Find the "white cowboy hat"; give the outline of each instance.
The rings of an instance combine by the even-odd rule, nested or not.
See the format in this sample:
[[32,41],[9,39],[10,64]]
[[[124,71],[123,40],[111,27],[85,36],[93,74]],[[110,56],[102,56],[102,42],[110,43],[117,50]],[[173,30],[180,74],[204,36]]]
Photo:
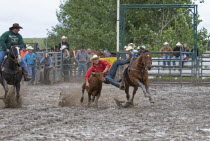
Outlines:
[[95,54],[90,58],[90,62],[93,62],[93,59],[99,59],[100,57]]
[[129,46],[124,46],[124,50],[125,49]]
[[132,50],[133,49],[132,46],[128,46],[126,49],[126,51]]
[[27,46],[27,48],[25,49],[29,50],[29,49],[33,50],[34,48],[31,46]]
[[164,42],[163,46],[164,45],[169,45],[169,43],[168,42]]
[[60,48],[61,52],[63,49],[68,48],[66,47],[68,46],[64,45]]
[[139,48],[145,49],[147,48],[143,45],[144,46],[142,46]]
[[135,44],[133,43],[129,43],[128,46],[136,47],[135,46]]
[[181,46],[183,45],[179,42],[175,45],[177,46]]
[[62,36],[61,40],[62,39],[67,39],[67,37],[66,36]]

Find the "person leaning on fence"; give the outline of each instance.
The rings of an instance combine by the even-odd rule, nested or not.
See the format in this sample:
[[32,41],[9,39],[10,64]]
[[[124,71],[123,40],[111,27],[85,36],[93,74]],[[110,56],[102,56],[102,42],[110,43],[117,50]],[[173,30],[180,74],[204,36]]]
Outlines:
[[68,49],[67,51],[67,46],[63,45],[60,49],[62,53],[63,68],[64,80],[65,81],[69,81],[69,76],[68,78],[69,74],[69,61],[70,55]]
[[53,68],[52,63],[52,59],[47,51],[46,53],[45,51],[44,56],[41,60],[40,63],[40,65],[44,65],[44,83],[46,84],[50,84],[50,78],[49,75],[50,77],[50,72],[52,69]]
[[88,58],[87,68],[90,68],[92,64],[93,63],[89,61],[90,59],[94,54],[93,54],[91,49],[89,47],[86,52],[87,52]]
[[[9,51],[10,47],[13,45],[19,45],[20,49],[22,49],[25,45],[25,44],[22,37],[19,33],[20,29],[22,29],[22,28],[18,23],[14,23],[12,27],[9,28],[9,31],[6,32],[2,34],[2,36],[0,38],[0,69],[1,71],[1,66],[3,62],[5,56],[6,56]],[[28,75],[27,69],[25,65],[25,64],[21,58],[20,66],[21,65],[23,69],[24,81],[28,81],[32,78]]]
[[187,52],[191,52],[190,51],[187,44],[186,43],[182,46],[184,47],[180,50],[185,53],[182,53],[182,69],[184,66],[184,62],[188,61],[189,57],[190,57],[190,53]]
[[80,80],[81,80],[81,74],[83,70],[83,75],[84,77],[87,70],[87,64],[89,61],[88,55],[86,51],[85,52],[85,47],[83,46],[81,46],[79,51],[77,52],[76,57],[76,61],[78,64],[78,72],[77,79]]
[[62,36],[61,39],[61,41],[58,45],[58,49],[59,51],[64,44],[69,52],[69,50],[70,49],[69,46],[70,48],[69,43],[67,41],[67,37],[66,36]]
[[27,66],[27,67],[29,74],[32,78],[29,82],[29,86],[30,85],[34,84],[35,78],[35,66],[36,56],[33,52],[33,47],[29,46],[27,48],[28,52],[24,57],[23,61],[24,61]]
[[176,66],[176,61],[178,61],[179,62],[179,66],[180,66],[180,61],[181,57],[180,59],[181,55],[180,57],[181,46],[182,46],[180,42],[178,42],[174,48],[173,51],[175,52],[176,50],[177,53],[173,53],[174,59],[178,59],[173,61],[173,66]]
[[[170,61],[165,61],[168,60],[171,58],[171,54],[169,53],[163,53],[165,54],[161,54],[161,58],[162,56],[164,60],[163,61],[163,66],[167,66],[166,65],[170,66]],[[163,46],[160,51],[161,52],[172,52],[173,51],[171,47],[170,48],[168,42],[165,42],[163,45]]]

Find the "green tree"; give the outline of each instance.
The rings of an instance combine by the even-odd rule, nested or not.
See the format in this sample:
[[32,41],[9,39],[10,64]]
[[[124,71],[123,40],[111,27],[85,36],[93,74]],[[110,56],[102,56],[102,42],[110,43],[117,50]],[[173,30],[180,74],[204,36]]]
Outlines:
[[[111,50],[115,50],[116,46],[116,22],[117,4],[115,0],[78,0],[80,1],[72,0],[66,0],[65,2],[60,4],[60,9],[57,13],[59,24],[52,28],[52,30],[48,32],[48,40],[60,40],[60,37],[64,35],[68,37],[68,40],[73,48],[78,48],[82,45],[96,49],[107,48]],[[192,20],[193,16],[189,9],[177,9],[173,8],[159,9],[154,9],[137,9],[127,10],[125,17],[125,44],[132,42],[138,45],[144,44],[149,45],[149,49],[156,51],[160,48],[165,41],[169,42],[172,47],[178,42],[187,43],[192,46],[193,44],[193,25]],[[121,0],[121,4],[178,4],[191,3],[190,0],[173,0],[169,1],[163,0],[125,0]]]

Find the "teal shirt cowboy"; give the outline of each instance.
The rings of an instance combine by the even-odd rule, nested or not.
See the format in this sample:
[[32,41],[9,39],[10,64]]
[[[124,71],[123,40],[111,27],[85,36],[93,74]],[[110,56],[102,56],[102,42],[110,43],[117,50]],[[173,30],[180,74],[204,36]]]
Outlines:
[[2,34],[2,36],[0,38],[0,51],[7,51],[5,50],[10,49],[11,43],[16,42],[18,42],[20,44],[20,48],[23,48],[25,44],[22,37],[19,33],[15,33],[11,31],[13,30],[10,30]]
[[35,63],[36,55],[33,53],[27,53],[24,57],[23,61],[28,65],[35,65]]

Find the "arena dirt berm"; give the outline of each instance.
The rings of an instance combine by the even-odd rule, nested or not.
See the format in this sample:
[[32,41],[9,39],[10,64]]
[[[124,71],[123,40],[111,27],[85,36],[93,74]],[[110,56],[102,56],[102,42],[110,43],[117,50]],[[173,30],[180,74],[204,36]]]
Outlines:
[[[151,105],[148,99],[144,97],[142,91],[138,89],[134,102],[134,107],[128,108],[119,108],[114,101],[114,98],[124,102],[126,99],[124,91],[118,89],[110,85],[103,84],[102,93],[98,103],[99,107],[98,109],[92,108],[87,108],[87,94],[85,94],[84,104],[80,105],[81,89],[81,83],[62,83],[48,86],[42,85],[26,86],[22,84],[21,92],[22,100],[18,108],[5,108],[1,99],[0,102],[0,140],[7,141],[7,140],[18,141],[31,141],[35,140],[52,141],[52,140],[59,141],[89,140],[116,141],[126,140],[130,141],[189,141],[197,141],[210,140],[210,96],[210,87],[200,86],[185,86],[181,87],[168,85],[164,86],[152,86],[152,93],[156,104]],[[0,94],[3,96],[2,88],[0,88]],[[60,106],[59,107],[59,103],[64,105]]]

